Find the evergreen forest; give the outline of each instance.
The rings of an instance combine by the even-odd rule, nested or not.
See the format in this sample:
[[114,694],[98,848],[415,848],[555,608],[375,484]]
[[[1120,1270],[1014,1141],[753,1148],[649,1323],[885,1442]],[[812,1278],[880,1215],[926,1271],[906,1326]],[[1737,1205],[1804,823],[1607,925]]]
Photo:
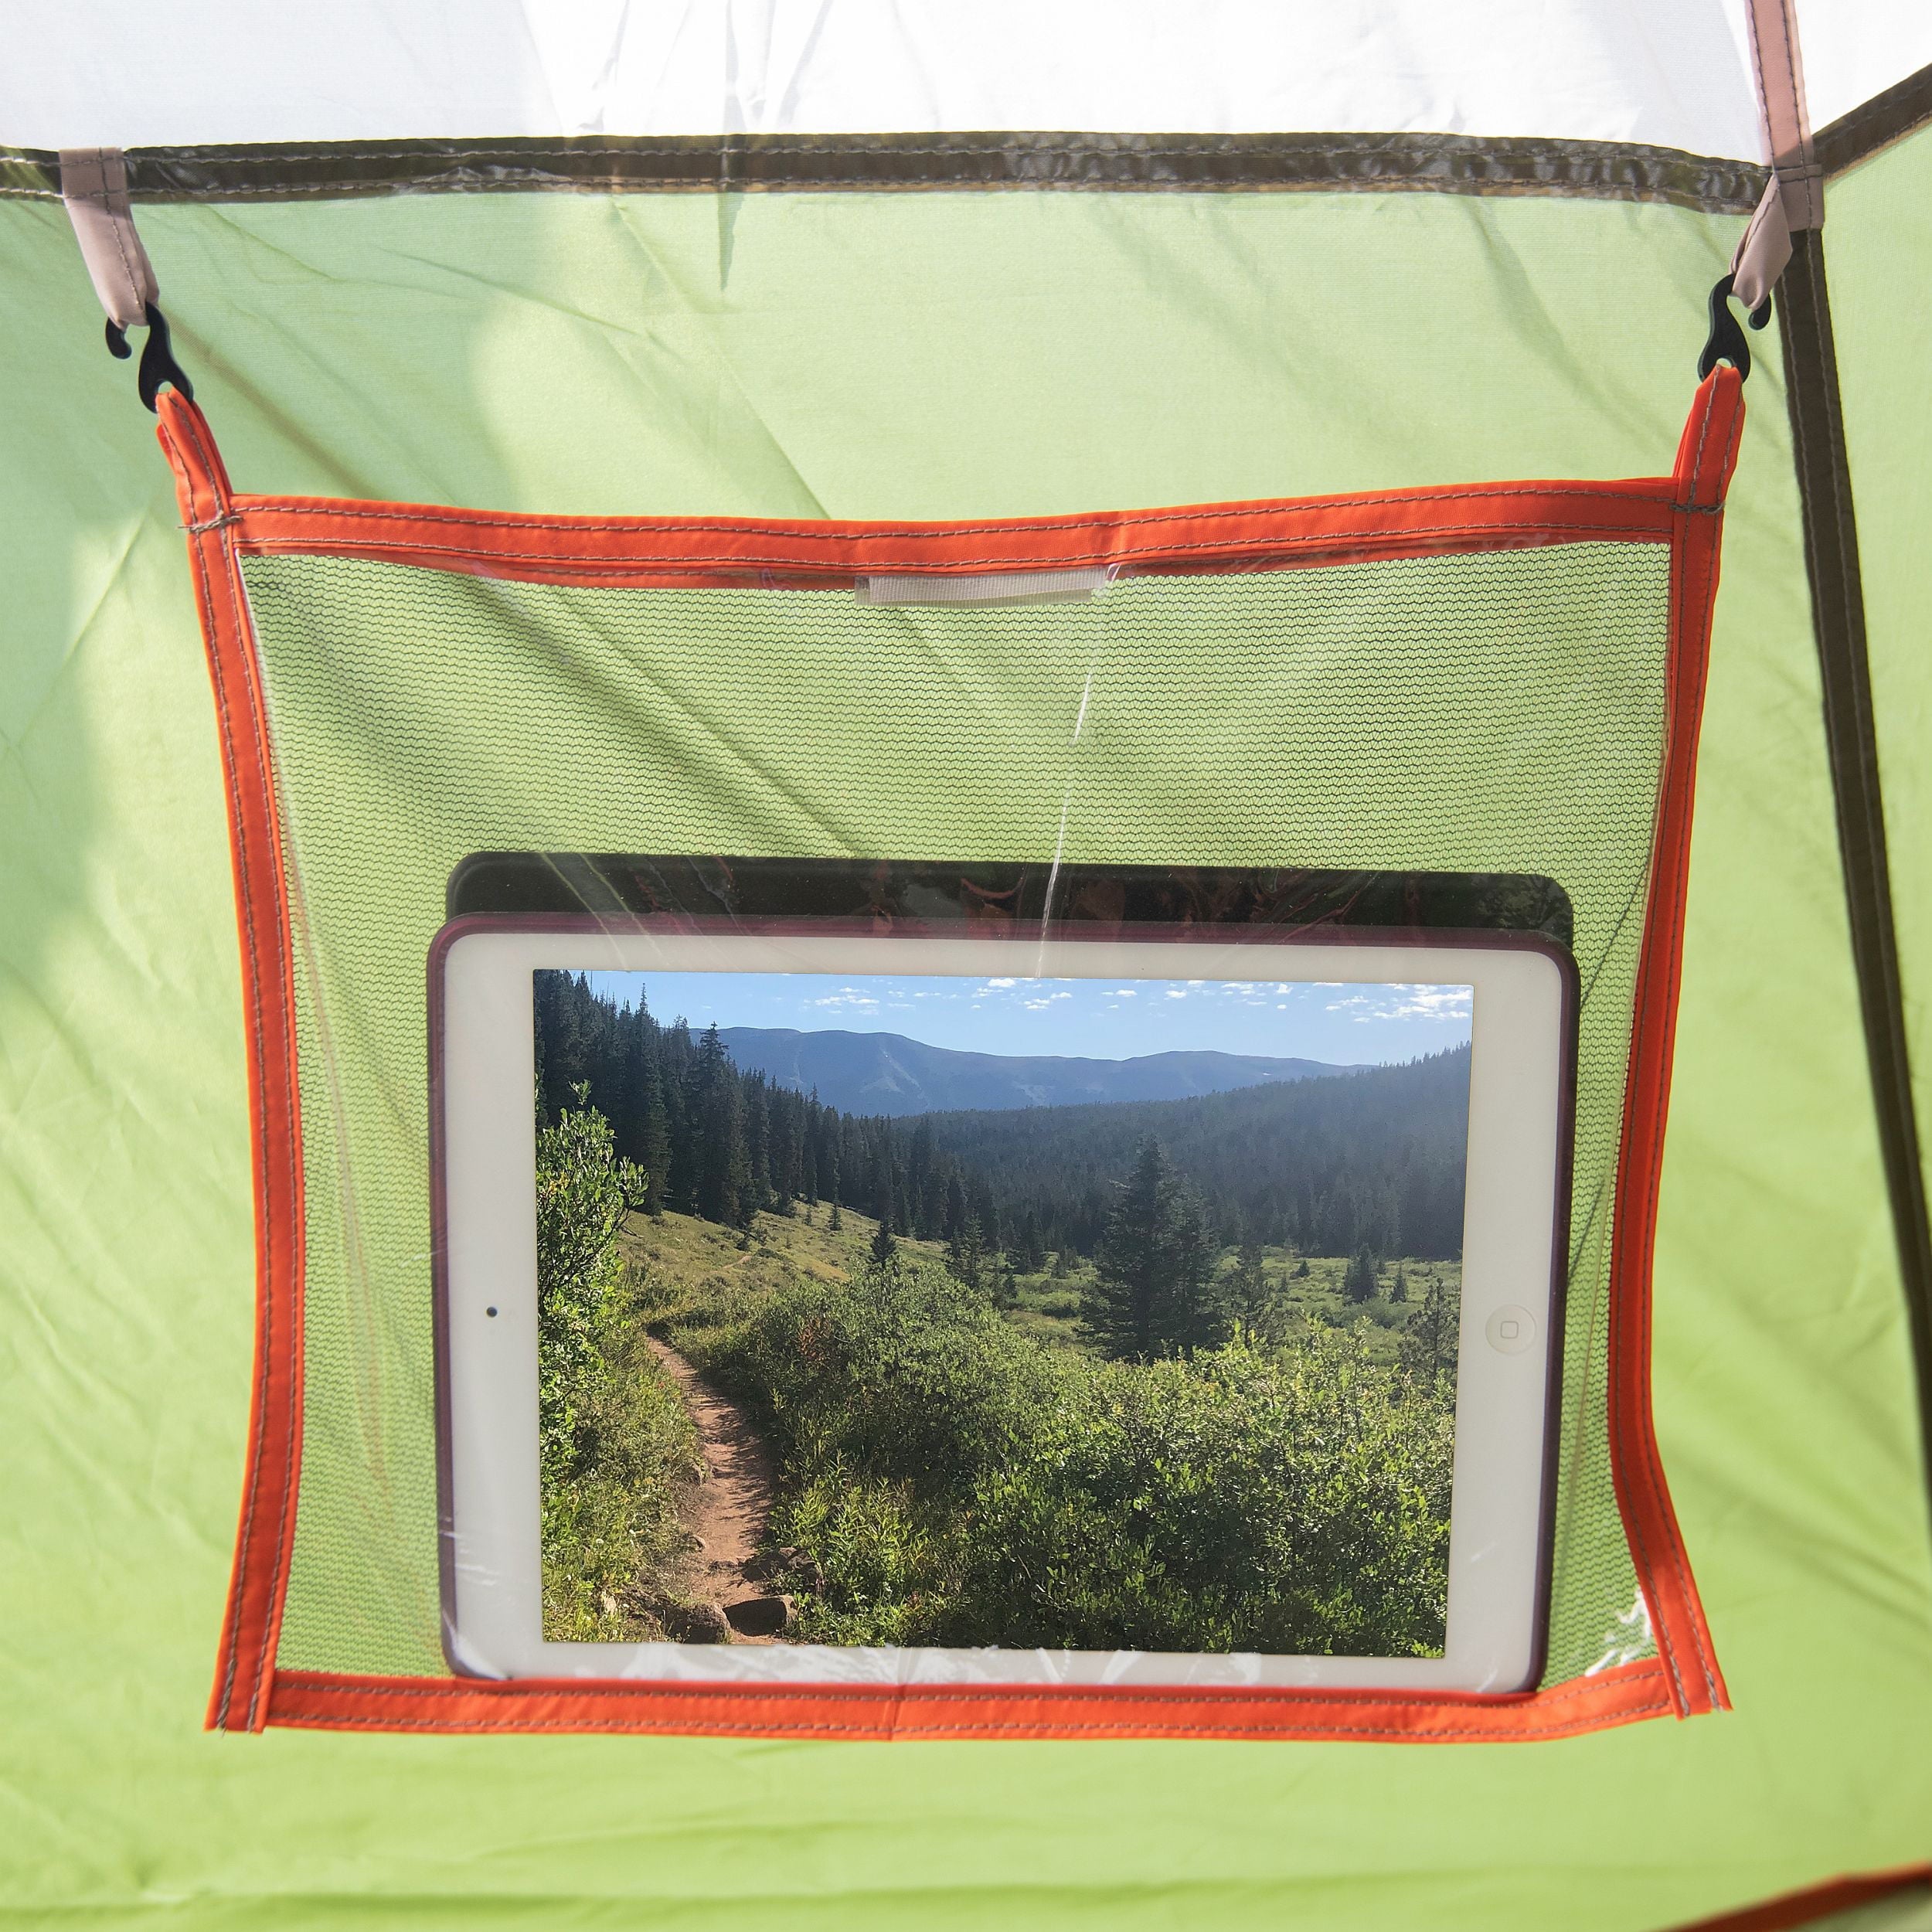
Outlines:
[[702,1033],[599,995],[584,977],[548,971],[535,975],[539,1124],[557,1119],[580,1083],[611,1126],[616,1151],[645,1175],[648,1206],[743,1229],[760,1212],[786,1215],[821,1202],[866,1213],[902,1236],[951,1244],[970,1237],[1027,1273],[1053,1253],[1094,1257],[1115,1207],[1117,1185],[1151,1136],[1201,1197],[1218,1236],[1316,1253],[1460,1257],[1469,1054],[1465,1046],[1412,1063],[1179,1100],[889,1117],[841,1113],[734,1064],[714,1027]]

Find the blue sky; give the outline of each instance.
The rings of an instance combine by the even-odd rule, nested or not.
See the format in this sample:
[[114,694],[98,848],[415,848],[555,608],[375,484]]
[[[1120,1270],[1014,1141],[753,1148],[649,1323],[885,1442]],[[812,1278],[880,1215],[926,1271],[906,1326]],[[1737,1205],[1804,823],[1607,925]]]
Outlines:
[[597,990],[630,1005],[642,985],[652,1013],[666,1023],[682,1015],[698,1029],[710,1025],[898,1033],[933,1046],[999,1054],[1054,1055],[1121,1059],[1172,1049],[1212,1049],[1355,1064],[1404,1060],[1467,1042],[1470,1036],[1471,992],[1462,987],[1275,982],[688,973],[594,973]]

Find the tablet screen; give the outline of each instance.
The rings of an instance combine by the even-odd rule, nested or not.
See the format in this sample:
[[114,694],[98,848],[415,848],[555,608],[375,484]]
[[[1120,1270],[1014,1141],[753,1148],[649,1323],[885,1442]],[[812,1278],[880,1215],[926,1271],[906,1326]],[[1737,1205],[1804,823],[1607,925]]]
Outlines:
[[484,1675],[757,1680],[1289,1685],[1513,1689],[1534,1679],[1546,1579],[1576,977],[1566,951],[1546,936],[1501,931],[1114,922],[1080,927],[781,914],[525,911],[459,915],[430,959],[446,1650],[457,1669]]
[[983,973],[536,969],[532,972],[543,1636],[547,1644],[713,1644],[1440,1658],[1447,1636],[1473,1007],[1471,984],[1292,978],[1275,977],[1213,978]]

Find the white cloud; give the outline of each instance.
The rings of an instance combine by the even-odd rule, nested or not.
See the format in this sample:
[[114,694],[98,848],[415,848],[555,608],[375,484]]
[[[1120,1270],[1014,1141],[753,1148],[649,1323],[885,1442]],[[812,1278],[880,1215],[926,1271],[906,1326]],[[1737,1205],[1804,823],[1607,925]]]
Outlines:
[[1466,1022],[1472,1011],[1472,989],[1466,986],[1392,984],[1370,988],[1327,1005],[1327,1012],[1346,1013],[1364,1023],[1374,1021]]
[[1166,989],[1165,996],[1170,999],[1179,1000],[1184,999],[1188,996],[1186,988],[1170,988]]
[[867,1012],[876,1011],[881,1004],[876,997],[857,988],[846,987],[808,1002],[812,1005],[822,1009]]
[[1403,995],[1391,1016],[1398,1019],[1418,1019],[1447,1021],[1468,1019],[1472,1012],[1472,988],[1457,986],[1413,986],[1395,990]]
[[1071,998],[1073,995],[1069,991],[1059,991],[1037,998],[1027,999],[1021,1003],[1026,1010],[1040,1011],[1058,1002]]
[[1128,988],[1120,988],[1114,989],[1115,996],[1122,998],[1131,998],[1138,997],[1138,989]]
[[985,989],[1005,989],[1013,988],[1019,982],[1014,977],[992,978],[985,982]]

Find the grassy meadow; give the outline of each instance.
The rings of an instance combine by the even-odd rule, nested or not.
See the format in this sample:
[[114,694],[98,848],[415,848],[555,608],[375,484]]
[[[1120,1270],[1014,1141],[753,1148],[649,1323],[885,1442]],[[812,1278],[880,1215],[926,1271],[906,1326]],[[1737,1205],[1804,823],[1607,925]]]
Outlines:
[[[1433,1655],[1442,1644],[1453,1396],[1448,1374],[1402,1350],[1432,1278],[1444,1286],[1453,1335],[1454,1264],[1386,1264],[1374,1298],[1355,1304],[1343,1291],[1347,1260],[1264,1252],[1278,1309],[1266,1335],[1243,1328],[1184,1359],[1114,1361],[1093,1346],[1080,1318],[1094,1269],[1077,1259],[976,1291],[959,1282],[940,1244],[900,1240],[881,1265],[876,1219],[819,1206],[736,1230],[675,1213],[629,1215],[617,1240],[627,1324],[645,1323],[743,1406],[771,1444],[777,1477],[768,1531],[772,1582],[798,1605],[792,1641]],[[647,1607],[638,1634],[677,1631],[674,1547],[642,1544],[628,1600]],[[685,1444],[662,1436],[661,1492],[674,1497]],[[1228,1250],[1219,1272],[1232,1276],[1242,1257]]]
[[[742,1245],[737,1231],[676,1213],[630,1216],[621,1233],[618,1251],[639,1277],[656,1278],[652,1297],[678,1294],[692,1305],[747,1291],[774,1291],[801,1279],[844,1284],[862,1276],[879,1226],[876,1220],[853,1209],[842,1209],[841,1231],[831,1231],[828,1212],[821,1203],[811,1216],[760,1215],[750,1247]],[[1308,1276],[1297,1275],[1302,1257],[1265,1247],[1264,1259],[1300,1332],[1349,1328],[1362,1340],[1370,1360],[1391,1367],[1398,1359],[1400,1338],[1433,1277],[1459,1296],[1461,1263],[1454,1260],[1384,1261],[1377,1267],[1379,1297],[1368,1304],[1352,1304],[1342,1292],[1348,1257],[1307,1257]],[[1033,1274],[1015,1275],[1017,1297],[1002,1312],[1015,1330],[1048,1346],[1080,1350],[1080,1307],[1082,1293],[1094,1280],[1093,1264],[1070,1255],[1063,1274],[1051,1265]],[[944,1268],[947,1260],[945,1244],[900,1238],[896,1245],[909,1260]],[[1390,1299],[1398,1270],[1403,1273],[1405,1300]],[[1221,1272],[1231,1274],[1238,1258],[1231,1249],[1223,1254]]]

